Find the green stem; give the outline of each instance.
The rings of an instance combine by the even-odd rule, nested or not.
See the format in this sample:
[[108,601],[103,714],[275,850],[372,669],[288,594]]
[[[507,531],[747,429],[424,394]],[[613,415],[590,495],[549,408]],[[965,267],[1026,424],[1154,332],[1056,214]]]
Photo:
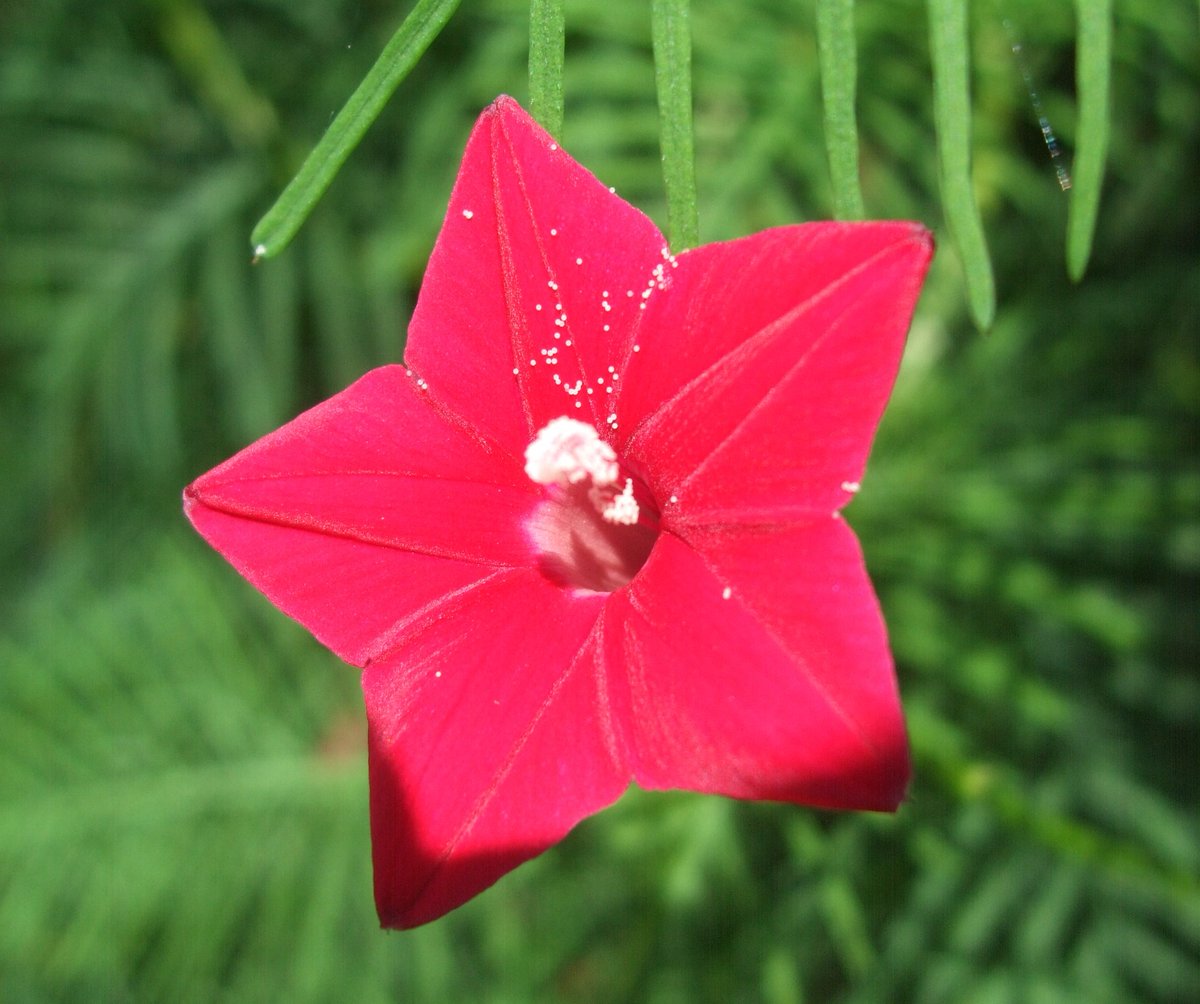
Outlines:
[[531,0],[530,11],[529,74],[530,110],[533,117],[556,139],[561,139],[564,107],[563,80],[565,53],[565,0]]
[[691,44],[688,0],[651,0],[652,32],[664,178],[668,207],[668,225],[670,244],[676,252],[699,244],[692,119],[691,65]]
[[254,229],[251,239],[256,259],[275,255],[288,244],[369,126],[376,119],[396,88],[411,70],[454,13],[461,0],[420,0],[390,40],[380,56],[331,124],[280,197]]

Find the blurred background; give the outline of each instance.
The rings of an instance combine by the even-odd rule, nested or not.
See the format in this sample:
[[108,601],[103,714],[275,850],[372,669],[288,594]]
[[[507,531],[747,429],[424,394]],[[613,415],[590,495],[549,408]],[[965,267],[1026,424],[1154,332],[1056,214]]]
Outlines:
[[[189,479],[377,364],[400,359],[407,320],[471,122],[500,91],[526,98],[527,6],[519,0],[466,2],[358,148],[290,249],[251,268],[247,235],[398,25],[409,4],[365,0],[10,0],[0,6],[0,1000],[17,1001],[1127,1002],[1200,1000],[1200,442],[1200,12],[1190,0],[1117,0],[1115,14],[1112,138],[1094,257],[1082,284],[1067,281],[1063,253],[1066,208],[1004,20],[1010,20],[1050,122],[1069,157],[1075,127],[1073,6],[1065,0],[988,0],[971,5],[975,180],[995,264],[1000,310],[988,335],[969,324],[958,259],[943,229],[934,158],[926,6],[916,0],[858,4],[862,178],[869,216],[920,219],[939,232],[940,248],[862,493],[850,508],[890,624],[917,764],[911,798],[894,819],[636,791],[446,920],[406,934],[378,931],[371,897],[364,739],[357,675],[273,610],[185,526],[178,496]],[[702,0],[693,5],[697,162],[703,240],[831,214],[811,0]],[[647,8],[643,0],[572,0],[568,6],[565,146],[608,184],[665,225]]]

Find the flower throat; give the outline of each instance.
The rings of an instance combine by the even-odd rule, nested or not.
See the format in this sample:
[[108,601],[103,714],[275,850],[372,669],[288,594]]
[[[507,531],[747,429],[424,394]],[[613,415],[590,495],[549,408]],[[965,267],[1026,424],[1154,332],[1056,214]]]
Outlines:
[[546,487],[546,496],[537,509],[529,527],[543,573],[563,586],[606,593],[627,584],[644,564],[658,534],[657,515],[646,491],[630,475],[623,476],[615,453],[590,424],[562,416],[547,423],[525,450],[525,471],[532,481]]

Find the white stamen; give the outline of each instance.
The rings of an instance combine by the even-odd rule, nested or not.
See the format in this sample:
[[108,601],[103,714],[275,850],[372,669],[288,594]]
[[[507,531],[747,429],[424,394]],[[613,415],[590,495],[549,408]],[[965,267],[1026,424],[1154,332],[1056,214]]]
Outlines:
[[467,220],[472,219],[474,214],[472,210],[468,209],[464,209],[462,212],[462,216]]
[[621,494],[614,496],[610,502],[602,509],[602,516],[607,522],[625,525],[634,525],[638,522],[639,514],[638,503],[634,497],[632,479],[626,479],[625,485]]

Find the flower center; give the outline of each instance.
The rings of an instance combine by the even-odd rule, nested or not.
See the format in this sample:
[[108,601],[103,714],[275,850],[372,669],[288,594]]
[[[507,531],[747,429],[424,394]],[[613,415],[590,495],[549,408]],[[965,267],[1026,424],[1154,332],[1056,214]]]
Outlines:
[[528,527],[543,573],[558,583],[580,589],[608,592],[627,584],[644,564],[658,534],[657,515],[646,491],[633,476],[623,475],[615,453],[590,424],[562,416],[549,422],[526,449],[526,474],[547,489]]

